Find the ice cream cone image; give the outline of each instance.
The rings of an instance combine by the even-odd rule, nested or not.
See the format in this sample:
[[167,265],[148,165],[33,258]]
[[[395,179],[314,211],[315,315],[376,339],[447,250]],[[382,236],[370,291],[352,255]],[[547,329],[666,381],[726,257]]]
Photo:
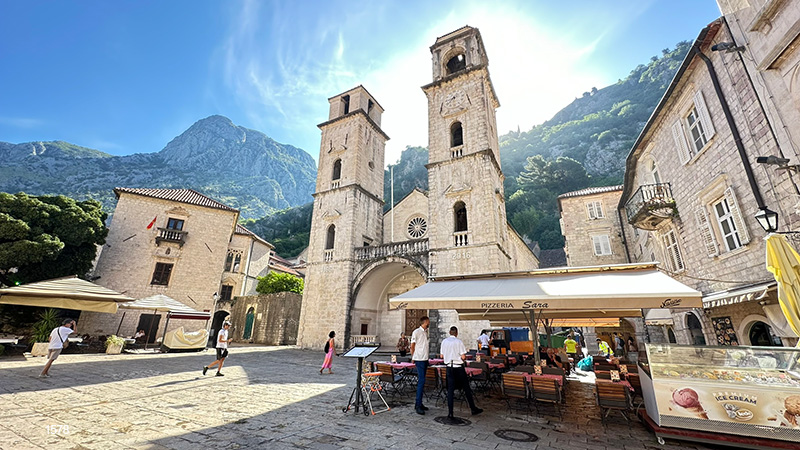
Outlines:
[[684,411],[689,413],[700,419],[709,419],[708,415],[699,400],[698,394],[692,389],[688,388],[673,390],[672,401],[678,411]]
[[800,426],[800,395],[793,395],[788,397],[784,401],[784,406],[785,408],[784,417],[790,426],[795,427]]

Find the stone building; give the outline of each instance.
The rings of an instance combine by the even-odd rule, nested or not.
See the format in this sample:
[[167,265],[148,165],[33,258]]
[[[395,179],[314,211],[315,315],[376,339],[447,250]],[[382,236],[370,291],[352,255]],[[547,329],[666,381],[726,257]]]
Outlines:
[[[97,283],[136,298],[164,294],[196,310],[214,313],[214,321],[208,325],[217,331],[223,319],[230,315],[230,301],[233,297],[255,293],[256,278],[278,268],[283,271],[292,269],[277,265],[273,246],[237,223],[239,212],[198,192],[187,189],[142,189],[118,188],[114,190],[118,199],[106,242],[100,254],[94,273]],[[133,310],[121,311],[114,315],[86,312],[81,314],[81,329],[92,335],[112,334],[131,335],[138,329],[153,329],[163,333],[164,314]],[[202,321],[170,320],[169,329],[184,326],[187,331],[207,327]]]
[[560,216],[561,235],[570,237],[564,242],[568,266],[587,266],[616,264],[628,262],[625,245],[621,235],[620,215],[617,209],[623,186],[596,187],[588,188],[559,195],[558,200]]
[[387,300],[439,276],[501,272],[536,269],[538,261],[506,219],[495,112],[499,104],[489,76],[488,58],[478,29],[465,27],[438,38],[431,48],[433,81],[422,88],[428,99],[429,137],[429,192],[414,190],[384,215],[383,184],[384,147],[388,137],[380,128],[383,107],[361,86],[330,98],[329,120],[318,126],[322,131],[319,166],[306,268],[307,272],[298,343],[309,348],[322,348],[330,330],[336,331],[341,346],[363,341],[379,341],[392,348],[402,330],[407,333],[416,328],[418,317],[427,313],[432,319],[432,341],[439,339],[451,325],[460,326],[467,343],[488,321],[459,322],[455,311],[389,310]]
[[[618,207],[624,218],[620,231],[632,262],[659,260],[662,269],[680,281],[702,292],[704,308],[673,312],[665,327],[647,327],[651,341],[670,341],[684,344],[757,345],[793,345],[797,339],[787,325],[777,303],[774,279],[765,267],[764,232],[753,217],[761,208],[772,207],[784,211],[792,210],[798,192],[788,176],[777,177],[769,167],[757,165],[757,157],[779,154],[778,142],[770,131],[770,123],[745,72],[745,66],[732,60],[730,55],[713,49],[733,38],[724,19],[717,19],[702,30],[627,157],[624,185]],[[640,319],[633,321],[638,335],[642,335],[643,325]],[[793,230],[795,220],[788,214],[786,227]],[[584,238],[567,234],[567,241]]]

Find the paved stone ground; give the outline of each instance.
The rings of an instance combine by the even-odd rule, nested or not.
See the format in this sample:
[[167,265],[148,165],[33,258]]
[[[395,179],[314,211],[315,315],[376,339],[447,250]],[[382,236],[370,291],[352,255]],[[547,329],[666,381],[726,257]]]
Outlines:
[[[214,359],[212,352],[151,355],[62,355],[53,366],[50,379],[37,379],[44,359],[0,359],[0,449],[147,449],[246,448],[371,449],[433,447],[466,449],[562,449],[621,450],[662,448],[637,420],[628,425],[619,415],[603,427],[592,396],[592,386],[577,379],[570,380],[564,418],[510,411],[504,401],[479,395],[477,403],[487,411],[472,418],[465,404],[455,413],[472,421],[470,426],[456,427],[437,424],[433,417],[446,415],[446,405],[427,402],[431,409],[425,417],[413,413],[413,397],[397,398],[391,411],[369,417],[342,412],[354,384],[355,361],[336,357],[333,376],[317,374],[324,354],[283,347],[234,347],[224,369],[225,377],[201,376],[200,368]],[[535,443],[511,442],[494,435],[498,429],[524,430],[540,437]],[[665,448],[707,448],[669,440]]]

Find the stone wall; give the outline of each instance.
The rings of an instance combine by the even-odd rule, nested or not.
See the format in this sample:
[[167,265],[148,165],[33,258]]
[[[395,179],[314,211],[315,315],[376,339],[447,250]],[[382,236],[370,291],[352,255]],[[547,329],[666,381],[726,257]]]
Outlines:
[[[302,296],[298,294],[289,292],[282,292],[273,294],[237,297],[232,308],[230,320],[234,329],[231,337],[237,342],[250,342],[268,345],[293,345],[297,343],[298,330],[302,301]],[[252,332],[250,339],[244,340],[243,335],[245,329],[247,312],[252,308],[255,317]]]
[[[406,241],[416,239],[423,239],[428,237],[427,231],[424,236],[414,237],[408,234],[408,226],[410,221],[415,218],[419,217],[423,218],[428,226],[430,226],[428,214],[428,196],[417,189],[415,189],[401,201],[397,203],[393,209],[386,212],[383,219],[383,242],[385,243]],[[394,216],[394,235],[392,232],[392,216]]]

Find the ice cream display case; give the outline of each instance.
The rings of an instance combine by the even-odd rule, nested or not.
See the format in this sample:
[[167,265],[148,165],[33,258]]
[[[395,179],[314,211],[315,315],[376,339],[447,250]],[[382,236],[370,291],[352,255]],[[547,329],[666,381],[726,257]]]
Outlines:
[[788,441],[800,442],[800,348],[727,346],[689,346],[673,344],[646,344],[650,371],[641,377],[647,413],[658,426],[681,428]]

